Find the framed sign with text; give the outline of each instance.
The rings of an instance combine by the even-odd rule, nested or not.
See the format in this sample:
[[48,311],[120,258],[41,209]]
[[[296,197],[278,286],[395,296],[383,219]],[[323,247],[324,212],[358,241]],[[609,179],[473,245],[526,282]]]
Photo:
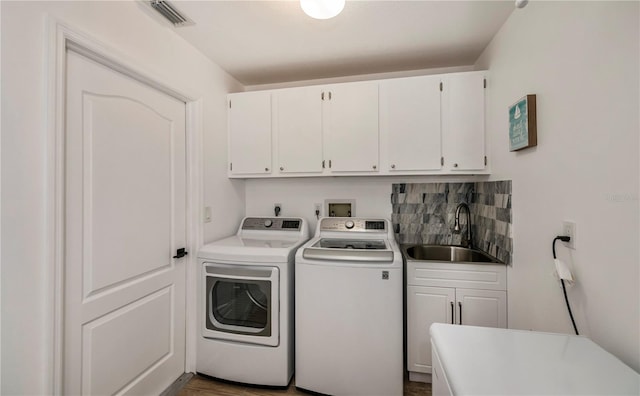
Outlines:
[[509,108],[509,133],[510,151],[517,151],[525,148],[532,147],[537,145],[536,114],[536,95],[527,95],[519,100]]

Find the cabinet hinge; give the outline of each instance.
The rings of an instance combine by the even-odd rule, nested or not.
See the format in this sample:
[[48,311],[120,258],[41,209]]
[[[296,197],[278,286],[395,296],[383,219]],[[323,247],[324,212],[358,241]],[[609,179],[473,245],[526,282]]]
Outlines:
[[230,171],[232,171],[232,163],[230,163]]
[[323,160],[322,163],[322,168],[325,169],[325,160]]
[[444,83],[440,82],[439,87],[439,88],[442,93],[443,89],[443,84]]
[[484,156],[484,164],[486,167],[487,163],[487,156]]
[[232,107],[231,102],[230,100],[229,102],[229,108],[231,108]]
[[444,166],[444,157],[441,157],[441,166]]
[[487,82],[486,78],[484,79],[483,80],[483,85],[485,89],[487,86]]

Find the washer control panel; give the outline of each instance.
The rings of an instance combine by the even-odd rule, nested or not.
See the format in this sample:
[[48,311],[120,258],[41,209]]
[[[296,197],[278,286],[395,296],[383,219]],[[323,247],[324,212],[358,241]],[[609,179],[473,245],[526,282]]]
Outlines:
[[279,231],[299,231],[302,224],[301,219],[293,218],[269,218],[249,217],[244,220],[242,227],[243,230]]
[[330,217],[321,219],[320,231],[334,231],[357,232],[385,232],[387,228],[386,221],[383,219],[368,219],[346,218],[335,218]]

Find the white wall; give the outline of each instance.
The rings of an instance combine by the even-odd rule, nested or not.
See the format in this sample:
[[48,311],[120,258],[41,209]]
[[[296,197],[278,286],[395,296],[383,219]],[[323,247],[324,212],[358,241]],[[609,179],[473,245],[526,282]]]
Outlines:
[[409,71],[390,72],[357,75],[341,77],[334,77],[319,79],[295,81],[280,83],[253,85],[245,86],[245,91],[252,91],[273,89],[288,88],[304,86],[342,83],[349,82],[376,80],[395,78],[429,75],[451,73],[473,71],[475,70],[473,65],[460,66],[437,68],[413,70]]
[[374,176],[370,177],[336,177],[269,179],[254,179],[246,181],[246,215],[269,216],[274,215],[274,203],[282,204],[282,216],[304,217],[310,225],[310,230],[313,235],[317,223],[315,215],[315,203],[323,204],[323,211],[321,215],[326,216],[324,209],[325,199],[355,199],[355,216],[364,217],[376,217],[391,218],[392,205],[390,199],[393,183],[414,183],[485,180],[487,176],[429,177],[425,176],[395,177],[384,177]]
[[214,222],[204,227],[204,240],[209,241],[233,232],[244,212],[244,187],[242,181],[229,181],[226,176],[226,92],[243,89],[238,83],[173,32],[171,28],[161,25],[146,13],[139,2],[15,2],[1,1],[2,93],[2,234],[1,313],[2,319],[1,394],[45,394],[51,391],[51,367],[52,319],[49,278],[51,258],[46,256],[46,203],[45,199],[46,167],[46,87],[47,63],[45,58],[47,26],[45,15],[48,14],[93,37],[124,54],[134,64],[160,78],[169,86],[203,99],[204,204],[212,207]]
[[[579,330],[636,370],[640,370],[640,359],[639,184],[639,2],[551,2],[533,1],[524,9],[513,13],[477,62],[477,68],[490,69],[491,77],[488,92],[487,130],[494,144],[490,149],[494,179],[513,179],[514,266],[508,271],[509,327],[556,332],[572,332],[560,285],[551,275],[552,267],[551,241],[561,230],[561,222],[566,219],[577,223],[576,251],[559,247],[560,256],[573,266],[578,284],[568,291]],[[525,94],[537,94],[538,146],[518,153],[508,151],[508,107]]]

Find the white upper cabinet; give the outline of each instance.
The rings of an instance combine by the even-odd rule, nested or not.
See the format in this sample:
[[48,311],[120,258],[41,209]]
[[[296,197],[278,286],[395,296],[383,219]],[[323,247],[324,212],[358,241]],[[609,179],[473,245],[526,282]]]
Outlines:
[[380,126],[382,171],[393,173],[402,173],[406,171],[436,171],[441,169],[441,75],[431,76],[403,78],[380,81]]
[[379,147],[378,112],[378,81],[372,82],[361,82],[328,86],[323,88],[323,120],[324,158],[331,173],[338,172],[377,172],[379,165],[378,151]]
[[444,163],[444,169],[449,172],[481,170],[485,170],[485,132],[484,128],[485,122],[485,72],[469,72],[443,75],[442,112],[442,120]]
[[271,104],[271,92],[248,92],[228,95],[228,131],[229,147],[228,151],[229,159],[229,175],[253,175],[270,174],[272,165]]
[[241,178],[264,177],[295,177],[304,176],[462,174],[487,173],[485,150],[485,72],[465,72],[451,74],[423,76],[371,81],[248,92],[229,95],[229,176]]
[[308,87],[278,90],[274,92],[274,106],[277,155],[277,170],[281,173],[319,173],[323,172],[322,161],[322,105],[321,99],[322,91],[320,87]]

